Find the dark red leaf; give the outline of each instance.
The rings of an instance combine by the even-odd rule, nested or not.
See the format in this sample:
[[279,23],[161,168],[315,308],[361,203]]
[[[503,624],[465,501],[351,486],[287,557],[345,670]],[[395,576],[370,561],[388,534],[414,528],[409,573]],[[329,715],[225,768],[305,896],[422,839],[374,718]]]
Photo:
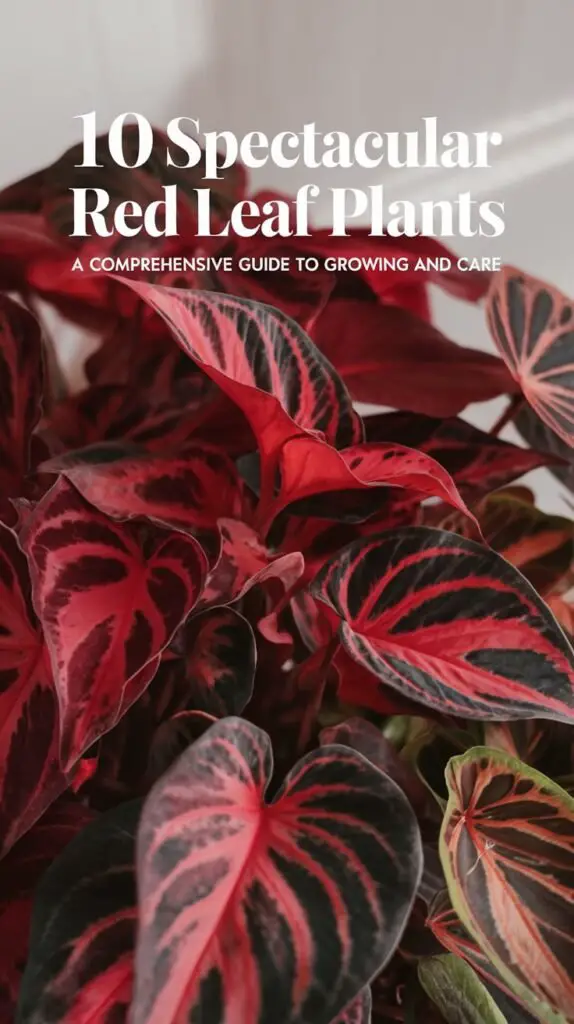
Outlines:
[[40,326],[29,312],[5,296],[0,296],[0,494],[2,498],[22,496],[24,480],[30,468],[30,454],[32,433],[40,418],[43,389],[42,347]]
[[61,477],[34,509],[21,532],[20,541],[30,563],[35,607],[44,631],[51,658],[60,711],[61,751],[64,765],[71,766],[96,739],[111,728],[144,689],[157,670],[158,658],[196,603],[205,580],[206,560],[196,541],[187,535],[171,532],[145,522],[115,523],[89,505],[72,485]]
[[574,308],[572,301],[553,287],[508,265],[493,277],[487,299],[487,317],[491,334],[512,374],[528,402],[544,422],[570,447],[574,447]]
[[314,328],[313,335],[317,344],[336,368],[355,400],[398,408],[440,417],[455,416],[471,402],[485,401],[503,393],[513,393],[517,388],[502,361],[495,356],[460,346],[447,338],[435,327],[401,308],[345,299],[334,299],[329,302]]
[[305,565],[303,555],[299,552],[291,552],[283,555],[273,553],[261,541],[258,533],[242,521],[230,519],[220,519],[221,549],[218,562],[208,576],[201,598],[201,607],[216,604],[225,604],[233,602],[244,596],[248,590],[259,584],[276,582],[282,592],[289,591],[303,573]]
[[122,805],[88,825],[67,847],[46,873],[36,893],[30,939],[30,955],[21,986],[17,1020],[22,1024],[118,1024],[127,1020],[133,985],[133,954],[137,923],[137,902],[134,864],[136,831],[142,804],[138,801]]
[[240,518],[250,509],[247,493],[233,461],[221,450],[205,444],[190,444],[181,457],[141,454],[114,458],[114,449],[100,446],[55,458],[41,466],[44,472],[61,472],[71,481],[88,502],[107,515],[122,520],[143,516],[161,525],[198,535],[204,530],[214,530],[219,517]]
[[414,526],[352,543],[323,567],[312,587],[312,592],[341,617],[340,640],[354,659],[375,674],[383,686],[390,686],[414,700],[445,713],[488,720],[537,717],[570,721],[574,720],[574,652],[549,611],[528,582],[495,552],[449,532]]
[[440,419],[413,413],[392,412],[369,416],[364,420],[367,441],[406,445],[430,455],[449,472],[463,495],[482,493],[501,488],[534,469],[547,465],[561,464],[560,456],[547,454],[545,445],[538,446],[533,442],[534,448],[540,447],[540,451],[517,447],[482,431],[458,418]]
[[28,946],[33,897],[38,882],[51,863],[81,829],[93,819],[95,814],[79,802],[64,796],[55,803],[35,825],[30,832],[21,838],[0,863],[0,1020],[7,1022],[14,1020],[22,973],[28,956]]
[[155,733],[150,747],[146,775],[144,779],[145,786],[149,787],[159,780],[169,769],[177,759],[189,746],[203,735],[217,720],[215,716],[200,711],[181,711],[160,724]]
[[292,771],[270,805],[263,799],[273,767],[269,738],[256,727],[236,718],[216,724],[188,750],[156,785],[145,805],[138,839],[138,871],[141,906],[132,1024],[171,1024],[194,1016],[214,1024],[227,1020],[250,1024],[285,1024],[312,1020],[314,1024],[330,1024],[390,956],[405,925],[420,874],[421,850],[415,818],[399,788],[359,755],[341,747],[328,747],[307,756]]
[[30,584],[26,561],[11,531],[0,523],[0,851],[5,852],[31,827],[49,805],[67,787],[67,780],[59,768],[58,757],[58,709],[48,654],[30,602]]
[[199,711],[219,717],[241,713],[251,697],[255,672],[257,654],[254,634],[247,620],[232,608],[216,607],[190,617],[177,633],[172,646],[177,654],[173,669],[180,678],[177,688],[181,708],[193,711]]
[[380,729],[364,719],[356,717],[323,729],[320,735],[321,745],[341,744],[357,751],[392,779],[403,791],[415,809],[423,809],[428,800],[425,791],[416,774],[406,760],[402,759],[393,744],[384,737]]
[[[451,250],[437,239],[422,235],[410,237],[371,236],[368,228],[353,228],[348,236],[338,237],[332,235],[329,229],[313,230],[309,236],[297,237],[294,243],[299,253],[303,252],[332,257],[356,258],[373,261],[370,265],[365,262],[359,273],[372,292],[385,302],[399,305],[394,297],[397,291],[404,291],[416,284],[421,287],[428,282],[438,285],[453,296],[474,303],[484,297],[489,286],[490,274],[478,271],[463,271],[459,268]],[[446,271],[417,268],[417,258],[436,260],[450,258],[450,267]],[[387,268],[380,270],[376,262],[376,258],[397,261],[397,270],[387,263]],[[398,261],[402,258],[408,260],[408,268],[400,267]]]
[[284,315],[268,306],[215,293],[165,289],[121,278],[129,286],[166,320],[180,345],[242,410],[249,422],[258,441],[263,459],[268,458],[294,431],[294,424],[305,430],[323,434],[328,442],[341,448],[362,440],[362,423],[352,407],[351,399],[337,374],[300,327]]
[[370,986],[365,986],[357,997],[353,1001],[331,1024],[370,1024],[371,1020],[372,999]]

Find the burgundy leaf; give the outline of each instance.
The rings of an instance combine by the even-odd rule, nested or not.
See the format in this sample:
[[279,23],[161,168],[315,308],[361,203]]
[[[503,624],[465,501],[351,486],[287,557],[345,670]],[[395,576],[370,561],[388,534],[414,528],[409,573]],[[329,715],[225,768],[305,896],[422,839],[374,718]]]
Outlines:
[[140,895],[140,926],[136,958],[136,986],[132,1012],[132,1024],[170,1024],[187,1019],[244,1024],[330,1024],[391,955],[406,922],[420,874],[421,852],[416,821],[401,791],[363,758],[343,747],[328,747],[307,756],[291,772],[271,804],[263,800],[273,767],[268,736],[247,722],[232,718],[215,725],[187,751],[155,786],[145,805],[139,832],[137,861]]
[[167,531],[145,522],[115,523],[89,505],[71,484],[61,478],[38,504],[22,530],[20,541],[29,559],[32,576],[34,602],[50,652],[60,710],[61,752],[64,764],[70,767],[97,738],[110,729],[146,686],[157,670],[158,658],[199,598],[205,577],[205,558],[196,541],[187,535]]
[[39,880],[51,863],[81,829],[93,819],[95,814],[79,802],[68,797],[63,797],[55,803],[35,825],[30,832],[21,838],[0,863],[0,1020],[8,1022],[14,1020],[22,972],[27,961],[30,925],[34,893]]
[[527,581],[495,552],[449,532],[414,526],[352,543],[322,568],[311,591],[341,617],[340,637],[349,654],[378,678],[383,686],[390,686],[414,700],[445,713],[488,720],[539,717],[570,721],[574,719],[574,652],[546,606]]
[[191,711],[198,711],[219,717],[241,713],[251,697],[255,672],[257,652],[253,631],[245,618],[232,608],[224,607],[215,607],[189,618],[176,635],[173,646],[177,655],[177,666],[174,670],[182,676],[176,688],[182,699],[181,707]]
[[352,1002],[331,1024],[370,1024],[371,1020],[372,999],[370,986],[365,986],[358,995]]
[[425,790],[413,769],[399,754],[390,741],[384,737],[380,729],[364,719],[356,717],[323,729],[320,735],[321,745],[341,744],[357,751],[392,779],[403,791],[414,808],[420,810],[424,807],[427,801]]
[[544,444],[536,445],[540,451],[521,448],[486,433],[458,418],[441,419],[414,413],[392,412],[369,416],[364,420],[367,442],[384,442],[388,444],[400,444],[417,449],[431,456],[449,472],[463,495],[482,493],[501,488],[534,469],[547,465],[559,465],[562,461],[560,457],[546,453]]
[[0,494],[3,498],[23,495],[24,480],[30,468],[30,454],[32,433],[40,418],[43,388],[42,344],[39,324],[29,312],[11,299],[0,295]]
[[456,415],[470,403],[487,400],[504,393],[513,393],[517,388],[502,361],[495,356],[460,346],[447,338],[436,328],[405,310],[396,307],[345,299],[334,299],[328,303],[313,331],[315,341],[335,367],[355,400],[389,406],[440,417]]
[[225,604],[233,602],[244,596],[255,585],[271,582],[277,583],[282,591],[288,591],[303,574],[305,563],[301,552],[292,552],[282,555],[271,552],[261,541],[257,532],[243,522],[231,519],[220,519],[219,524],[221,539],[221,548],[219,560],[208,576],[201,600],[201,607],[216,604]]
[[58,764],[58,707],[48,655],[30,601],[30,584],[26,560],[19,548],[14,534],[0,523],[0,851],[5,852],[25,832],[31,827],[49,805],[69,784]]
[[133,955],[137,923],[137,902],[134,863],[136,830],[141,808],[140,801],[122,805],[88,825],[66,848],[45,874],[36,893],[30,939],[30,953],[21,988],[17,1020],[23,1024],[118,1024],[127,1020],[133,988]]
[[218,517],[240,518],[249,506],[246,491],[232,460],[220,450],[205,444],[191,444],[182,457],[145,454],[121,457],[121,450],[115,459],[112,447],[96,446],[50,460],[41,467],[44,472],[61,472],[71,481],[89,503],[112,518],[125,519],[143,516],[162,525],[192,533],[215,528]]

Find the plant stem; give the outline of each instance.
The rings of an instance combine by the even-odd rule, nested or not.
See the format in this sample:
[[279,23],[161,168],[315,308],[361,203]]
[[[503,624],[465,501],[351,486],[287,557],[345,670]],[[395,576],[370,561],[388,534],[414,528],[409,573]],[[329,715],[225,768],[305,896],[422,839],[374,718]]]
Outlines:
[[507,406],[502,413],[489,432],[492,437],[497,437],[508,423],[513,419],[520,409],[524,402],[524,396],[520,393],[513,396]]

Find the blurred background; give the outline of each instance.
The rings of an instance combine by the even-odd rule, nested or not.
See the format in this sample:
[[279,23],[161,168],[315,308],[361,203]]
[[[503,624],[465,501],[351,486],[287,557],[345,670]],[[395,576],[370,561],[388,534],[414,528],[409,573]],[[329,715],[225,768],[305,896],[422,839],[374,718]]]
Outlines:
[[[160,127],[177,114],[200,118],[202,130],[229,129],[239,135],[256,128],[271,134],[316,120],[318,131],[417,130],[422,116],[437,116],[442,130],[502,131],[505,143],[495,152],[495,167],[483,171],[403,171],[383,177],[391,199],[455,198],[461,190],[505,202],[506,231],[499,239],[452,240],[461,255],[498,255],[574,294],[574,60],[574,3],[570,0],[498,0],[480,4],[464,0],[241,0],[54,0],[22,0],[5,14],[0,46],[2,160],[0,164],[0,187],[52,161],[81,136],[74,115],[97,109],[99,131],[105,130],[118,112],[139,111]],[[438,324],[457,341],[490,349],[480,310],[437,294],[433,297]],[[253,184],[291,192],[310,178],[305,167],[289,173],[268,167],[253,175]],[[381,181],[358,167],[350,171],[312,171],[316,184],[367,186]],[[561,508],[560,486],[545,474],[535,478],[539,501],[548,510]],[[488,429],[501,408],[496,402],[467,410],[468,418]],[[73,362],[73,342],[67,357]]]

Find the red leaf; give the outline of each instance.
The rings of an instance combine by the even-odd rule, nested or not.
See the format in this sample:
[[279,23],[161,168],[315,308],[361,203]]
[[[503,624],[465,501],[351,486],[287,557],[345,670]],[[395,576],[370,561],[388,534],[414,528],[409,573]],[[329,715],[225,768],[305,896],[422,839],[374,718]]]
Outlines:
[[287,1024],[298,1019],[330,1024],[390,956],[408,917],[421,870],[421,847],[414,815],[400,790],[362,757],[342,747],[328,747],[303,759],[291,772],[271,804],[263,800],[273,767],[269,738],[255,726],[235,718],[216,724],[186,751],[152,791],[144,807],[138,841],[138,872],[141,911],[136,961],[136,986],[132,1012],[133,1024],[169,1024],[193,1018],[242,1024]]
[[367,441],[406,445],[426,453],[432,457],[449,472],[463,495],[488,492],[505,486],[524,474],[545,465],[559,464],[563,461],[557,456],[512,445],[480,430],[460,419],[454,418],[440,419],[412,413],[393,412],[369,416],[364,420]]
[[8,298],[0,295],[0,492],[2,498],[17,497],[23,494],[24,479],[30,468],[30,452],[32,433],[40,418],[43,388],[42,348],[40,327],[34,317],[26,310]]
[[38,504],[22,530],[20,541],[30,561],[34,600],[50,652],[60,710],[61,754],[65,766],[71,766],[98,737],[109,730],[147,685],[157,669],[158,657],[199,598],[205,577],[205,558],[196,541],[184,534],[170,532],[143,522],[115,523],[87,504],[72,485],[61,478]]
[[447,338],[436,328],[405,310],[375,303],[344,299],[331,300],[315,325],[313,335],[317,344],[337,369],[355,400],[389,406],[440,417],[455,416],[471,402],[485,401],[504,393],[514,393],[517,388],[502,361],[495,356],[460,346]]
[[49,805],[67,787],[67,780],[60,770],[58,760],[58,710],[48,655],[30,601],[30,584],[26,562],[11,531],[0,523],[0,851],[5,852],[31,827]]
[[430,456],[401,445],[359,444],[339,452],[317,439],[309,436],[299,436],[287,440],[281,450],[279,463],[280,473],[280,492],[270,508],[263,509],[268,523],[287,505],[309,497],[332,492],[380,487],[405,488],[423,498],[437,497],[466,514],[472,521],[476,522],[461,497],[450,475]]
[[191,444],[181,457],[144,454],[121,456],[121,451],[110,461],[114,449],[97,446],[50,460],[41,467],[44,472],[61,472],[71,481],[89,503],[111,518],[123,520],[143,516],[161,525],[193,534],[215,529],[219,517],[241,518],[249,507],[246,489],[232,460],[222,451],[206,444]]
[[27,959],[31,916],[35,889],[42,875],[51,863],[81,829],[93,819],[94,813],[77,801],[63,797],[52,806],[27,835],[23,836],[0,863],[0,1019],[7,1022],[14,1020],[22,971]]
[[303,574],[305,565],[303,555],[296,551],[284,555],[271,553],[261,541],[258,533],[245,523],[230,519],[220,519],[219,524],[221,536],[221,550],[218,562],[208,576],[201,598],[201,607],[216,604],[228,604],[241,598],[254,586],[276,580],[282,591],[289,591]]
[[321,432],[329,443],[343,447],[362,439],[362,424],[352,407],[351,400],[337,374],[300,327],[287,317],[270,307],[216,293],[165,289],[120,278],[166,320],[180,345],[243,411],[258,441],[262,456],[267,459],[294,431],[294,423],[304,430]]
[[30,955],[21,986],[18,1020],[32,1024],[101,1024],[127,1021],[132,994],[133,978],[133,953],[137,923],[136,886],[134,863],[135,835],[141,808],[140,801],[133,801],[99,817],[74,838],[45,874],[36,892],[30,939]]
[[528,402],[544,422],[570,446],[574,448],[574,307],[572,301],[550,285],[509,266],[503,268],[492,280],[487,300],[487,314],[490,331],[512,375],[521,388]]
[[241,713],[251,697],[255,672],[257,653],[254,634],[247,620],[232,608],[216,607],[190,617],[177,633],[172,646],[178,656],[172,670],[181,677],[177,690],[185,699],[179,706],[191,711],[199,711],[220,717]]
[[350,656],[376,675],[380,682],[425,705],[451,715],[489,720],[539,717],[570,721],[574,720],[574,652],[544,603],[526,580],[495,552],[449,532],[414,526],[352,543],[323,567],[312,587],[312,592],[341,617],[340,637]]

